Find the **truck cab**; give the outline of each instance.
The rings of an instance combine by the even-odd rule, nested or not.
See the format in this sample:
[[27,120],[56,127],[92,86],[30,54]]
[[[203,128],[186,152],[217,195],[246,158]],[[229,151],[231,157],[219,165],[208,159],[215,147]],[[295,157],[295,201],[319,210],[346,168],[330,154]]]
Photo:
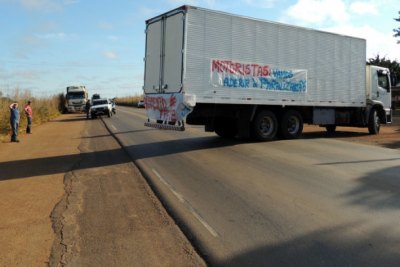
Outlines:
[[88,94],[85,86],[70,86],[66,88],[66,94],[65,98],[66,102],[66,108],[68,112],[84,112],[86,107],[86,103],[88,100]]
[[392,119],[391,98],[391,94],[390,73],[388,69],[383,67],[367,65],[366,72],[366,90],[367,102],[369,105],[370,109],[376,109],[381,122],[386,123],[391,123]]

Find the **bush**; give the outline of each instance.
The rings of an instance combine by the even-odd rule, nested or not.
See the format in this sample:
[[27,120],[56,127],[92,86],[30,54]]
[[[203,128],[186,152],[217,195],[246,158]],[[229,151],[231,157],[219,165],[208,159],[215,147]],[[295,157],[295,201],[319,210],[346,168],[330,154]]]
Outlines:
[[115,98],[115,102],[117,105],[126,106],[134,106],[136,107],[139,100],[143,99],[143,95],[136,95],[134,96],[130,96]]

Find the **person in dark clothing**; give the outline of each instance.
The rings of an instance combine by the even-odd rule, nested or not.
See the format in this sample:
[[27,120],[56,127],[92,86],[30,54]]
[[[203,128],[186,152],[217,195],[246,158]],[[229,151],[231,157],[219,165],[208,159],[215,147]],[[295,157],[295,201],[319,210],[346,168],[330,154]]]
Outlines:
[[87,100],[85,108],[86,110],[87,119],[89,119],[89,115],[91,104],[90,105],[90,100]]
[[18,103],[12,103],[10,106],[10,122],[12,133],[11,138],[11,142],[19,142],[18,135],[19,119],[20,117],[18,107]]

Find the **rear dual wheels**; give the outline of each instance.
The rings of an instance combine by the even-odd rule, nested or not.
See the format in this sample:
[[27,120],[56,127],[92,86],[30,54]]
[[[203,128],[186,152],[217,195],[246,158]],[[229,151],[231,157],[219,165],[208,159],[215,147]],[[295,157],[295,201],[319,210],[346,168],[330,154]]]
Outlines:
[[253,138],[259,141],[266,141],[273,140],[275,137],[278,131],[278,122],[276,117],[274,113],[270,111],[266,110],[263,110],[256,115],[251,126],[251,133]]
[[267,141],[275,139],[276,135],[279,133],[280,136],[285,139],[295,139],[300,137],[302,133],[303,127],[303,120],[301,115],[298,111],[294,110],[285,110],[280,118],[278,125],[278,120],[275,114],[271,111],[267,110],[263,110],[257,114],[252,124],[252,134],[253,138],[259,141]]
[[303,127],[303,120],[301,115],[298,111],[294,110],[288,110],[283,113],[283,114],[281,118],[280,129],[280,135],[285,139],[296,139],[300,137],[302,133]]

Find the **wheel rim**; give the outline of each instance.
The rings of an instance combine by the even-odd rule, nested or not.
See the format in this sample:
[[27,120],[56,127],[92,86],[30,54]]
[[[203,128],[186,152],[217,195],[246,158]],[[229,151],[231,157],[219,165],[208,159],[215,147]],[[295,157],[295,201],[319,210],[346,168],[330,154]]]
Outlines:
[[295,116],[291,116],[288,120],[287,130],[288,132],[289,133],[293,135],[297,134],[297,131],[298,133],[300,127],[300,123],[299,119]]
[[274,124],[273,120],[269,117],[263,117],[260,124],[259,130],[262,136],[267,137],[271,135],[273,133],[274,129]]

